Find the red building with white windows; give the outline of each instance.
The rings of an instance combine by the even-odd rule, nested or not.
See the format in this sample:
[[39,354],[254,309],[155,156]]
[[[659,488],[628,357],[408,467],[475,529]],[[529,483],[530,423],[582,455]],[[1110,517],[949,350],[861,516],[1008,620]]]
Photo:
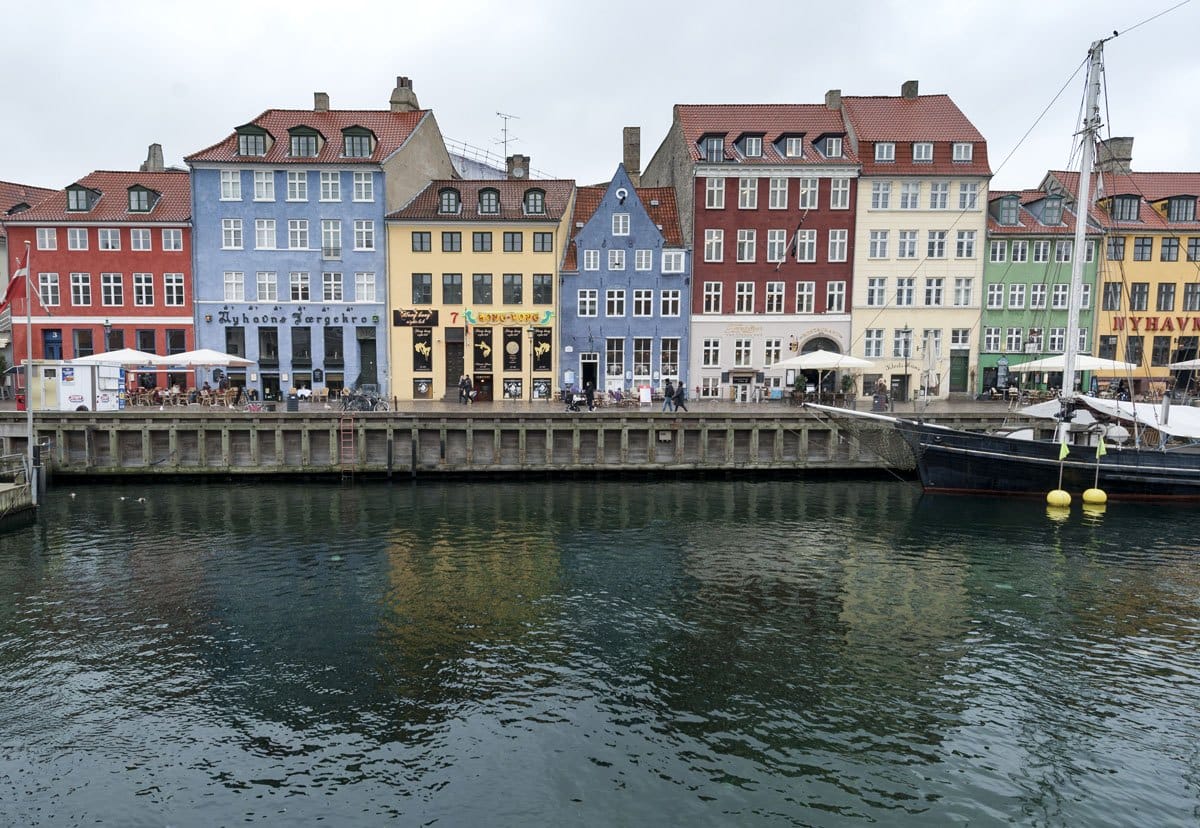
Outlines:
[[850,345],[850,306],[858,168],[859,164],[837,105],[676,105],[672,128],[642,176],[642,185],[674,187],[681,221],[693,248],[690,374],[703,396],[749,398],[756,389],[781,387],[790,376],[775,363],[800,351],[820,349],[846,353]]
[[[165,356],[194,348],[194,325],[192,293],[189,172],[162,169],[161,149],[154,145],[142,172],[100,171],[88,175],[6,221],[10,272],[25,266],[26,249],[30,254],[33,342],[27,344],[25,290],[13,291],[11,306],[14,365],[21,365],[29,354],[35,360],[68,359],[127,347]],[[166,387],[166,375],[147,374],[143,381]]]

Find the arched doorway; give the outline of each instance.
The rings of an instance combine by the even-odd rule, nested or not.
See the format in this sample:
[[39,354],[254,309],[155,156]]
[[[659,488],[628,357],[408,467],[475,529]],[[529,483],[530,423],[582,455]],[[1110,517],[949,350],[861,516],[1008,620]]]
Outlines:
[[[813,391],[819,391],[824,394],[831,394],[835,393],[836,372],[830,371],[802,370],[806,386]],[[827,337],[818,336],[804,342],[800,350],[800,354],[807,354],[820,350],[841,355],[842,351],[838,344]],[[817,383],[823,383],[823,387],[818,390]]]

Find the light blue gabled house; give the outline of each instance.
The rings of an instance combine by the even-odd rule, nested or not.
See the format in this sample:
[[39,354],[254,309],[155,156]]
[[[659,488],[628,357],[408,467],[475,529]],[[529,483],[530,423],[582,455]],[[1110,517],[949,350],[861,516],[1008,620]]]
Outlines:
[[674,190],[668,187],[637,188],[623,164],[607,186],[579,187],[561,274],[560,305],[560,381],[563,389],[584,388],[587,383],[600,390],[632,392],[643,386],[660,387],[669,379],[678,383],[689,362],[690,290],[691,256],[682,239]]

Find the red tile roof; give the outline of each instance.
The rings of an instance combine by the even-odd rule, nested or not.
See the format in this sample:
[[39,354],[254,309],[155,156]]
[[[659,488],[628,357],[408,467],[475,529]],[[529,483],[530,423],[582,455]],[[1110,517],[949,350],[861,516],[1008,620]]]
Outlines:
[[[988,217],[988,233],[995,235],[1032,235],[1073,236],[1075,231],[1075,214],[1068,204],[1064,203],[1062,224],[1052,226],[1044,225],[1027,209],[1027,205],[1033,204],[1046,198],[1050,194],[1040,190],[1026,190],[1016,191],[994,190],[989,192],[989,205],[1007,196],[1014,195],[1019,196],[1018,224],[1014,225],[1001,224],[990,209]],[[1092,226],[1086,231],[1090,234],[1098,235],[1102,232],[1098,227]]]
[[0,181],[0,238],[6,238],[3,223],[7,218],[12,218],[7,214],[16,206],[22,204],[32,206],[53,194],[55,190],[10,182]]
[[[1093,175],[1091,190],[1092,202],[1091,216],[1107,229],[1134,230],[1139,228],[1165,232],[1176,230],[1194,231],[1200,228],[1200,214],[1191,222],[1170,222],[1154,208],[1153,204],[1172,197],[1196,197],[1200,192],[1200,172],[1186,173],[1160,172],[1134,172],[1126,174],[1098,173]],[[1139,216],[1136,221],[1115,221],[1106,207],[1099,202],[1119,195],[1136,195],[1140,197]],[[1055,181],[1071,198],[1078,191],[1079,171],[1049,171],[1046,178]]]
[[[664,247],[683,249],[682,231],[679,224],[677,203],[674,189],[670,187],[635,187],[635,191],[651,219],[658,226],[664,237]],[[564,271],[573,272],[578,270],[577,255],[575,240],[580,224],[585,224],[594,215],[610,185],[601,185],[581,187],[577,189],[568,245],[562,268]]]
[[[392,220],[455,221],[490,223],[510,222],[557,223],[564,215],[575,187],[574,180],[551,179],[547,180],[508,179],[496,180],[466,180],[445,179],[432,181],[405,206],[386,217]],[[439,212],[440,193],[443,189],[453,189],[460,193],[461,209],[458,214],[448,215]],[[480,214],[478,210],[479,192],[485,189],[495,189],[499,192],[500,213]],[[529,190],[542,190],[545,194],[545,212],[541,214],[525,214],[523,207],[525,193]]]
[[[114,171],[96,171],[74,183],[100,192],[100,197],[90,211],[67,211],[67,188],[54,192],[31,209],[9,218],[9,224],[33,222],[74,223],[122,222],[145,223],[172,223],[189,221],[191,216],[190,191],[190,174],[182,169],[162,172]],[[162,195],[149,212],[129,212],[127,189],[137,184]]]
[[[858,160],[848,142],[843,140],[843,158],[827,158],[812,147],[812,141],[824,135],[844,136],[846,131],[840,112],[828,109],[824,104],[718,104],[690,105],[680,104],[675,106],[675,114],[681,125],[685,141],[695,163],[705,159],[698,145],[704,135],[724,134],[726,138],[726,159],[748,164],[818,164],[835,165],[856,164]],[[788,158],[777,152],[773,142],[785,135],[797,136],[804,135],[803,156],[799,158]],[[744,134],[758,134],[763,136],[762,157],[743,157],[732,144]]]
[[[238,135],[236,131],[218,143],[185,157],[187,162],[233,162],[274,164],[379,164],[404,144],[427,114],[428,110],[396,112],[375,110],[272,110],[266,111],[248,124],[263,128],[272,136],[273,142],[265,155],[248,157],[237,155]],[[342,130],[351,127],[362,127],[371,131],[377,139],[373,154],[366,158],[348,158],[343,156]],[[289,129],[300,126],[311,127],[325,138],[317,157],[294,157],[290,155]]]
[[[842,96],[842,103],[860,146],[864,175],[886,175],[889,170],[897,174],[917,175],[940,174],[990,175],[985,139],[947,94],[935,94],[906,98],[902,96]],[[909,144],[916,142],[934,142],[934,163],[913,164],[898,145],[896,163],[875,163],[874,144],[878,142]],[[937,144],[968,143],[974,144],[972,161],[968,162],[952,162],[948,146],[939,154]]]

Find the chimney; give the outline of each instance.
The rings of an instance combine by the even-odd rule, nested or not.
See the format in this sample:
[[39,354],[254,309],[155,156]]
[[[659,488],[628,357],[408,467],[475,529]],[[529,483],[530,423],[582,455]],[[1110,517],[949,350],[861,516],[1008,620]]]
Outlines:
[[918,97],[919,91],[918,93],[919,84],[917,80],[910,80],[903,83],[901,89],[901,94],[904,99],[915,99]]
[[149,147],[146,161],[139,168],[141,172],[163,172],[165,169],[162,149],[161,144],[153,143]]
[[329,112],[329,95],[324,92],[314,92],[314,111],[321,112]]
[[628,126],[623,129],[623,161],[625,169],[635,187],[640,185],[640,127]]
[[1116,174],[1130,174],[1132,163],[1133,137],[1114,137],[1106,140],[1100,140],[1097,147],[1096,170],[1103,173]]
[[529,162],[529,157],[523,155],[515,154],[507,158],[507,179],[528,179],[530,171]]
[[396,80],[396,85],[391,94],[390,101],[390,112],[407,112],[416,111],[420,109],[410,78],[399,75]]
[[840,111],[842,105],[841,100],[841,89],[831,89],[827,91],[825,98],[825,105],[827,109],[834,111]]

